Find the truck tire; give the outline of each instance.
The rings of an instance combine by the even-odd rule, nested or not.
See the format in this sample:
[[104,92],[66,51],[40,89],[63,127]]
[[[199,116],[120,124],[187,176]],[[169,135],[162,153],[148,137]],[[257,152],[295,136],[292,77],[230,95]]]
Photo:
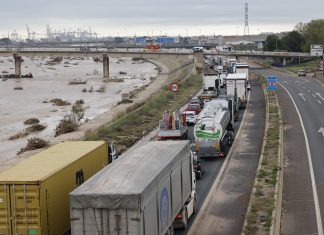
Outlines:
[[230,131],[229,130],[227,137],[227,144],[228,146],[232,146],[234,139],[234,133]]
[[228,143],[227,145],[228,141],[228,139],[226,136],[221,143],[221,150],[224,154],[224,157],[226,157],[228,150]]

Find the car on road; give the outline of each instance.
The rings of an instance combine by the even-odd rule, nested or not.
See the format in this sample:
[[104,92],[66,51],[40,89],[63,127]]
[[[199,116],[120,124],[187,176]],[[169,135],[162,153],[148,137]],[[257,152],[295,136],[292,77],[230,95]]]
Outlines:
[[187,125],[194,125],[196,122],[196,115],[195,111],[184,111],[182,114],[183,117],[186,122]]
[[298,72],[298,76],[306,76],[306,71],[304,70],[299,70]]

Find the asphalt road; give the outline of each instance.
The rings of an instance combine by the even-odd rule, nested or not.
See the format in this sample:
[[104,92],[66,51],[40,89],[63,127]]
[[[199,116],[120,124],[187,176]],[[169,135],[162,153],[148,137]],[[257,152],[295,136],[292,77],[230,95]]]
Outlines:
[[[303,173],[305,175],[309,174],[303,180],[296,180],[297,174],[286,175],[286,180],[291,181],[290,185],[284,185],[284,208],[283,217],[282,230],[286,234],[317,234],[316,223],[314,225],[314,209],[310,210],[314,205],[314,199],[316,205],[316,195],[310,198],[305,197],[311,186],[309,178],[313,169],[319,204],[320,214],[319,216],[323,222],[324,218],[324,130],[320,129],[324,127],[324,86],[317,81],[309,77],[299,77],[277,72],[266,70],[260,70],[256,72],[266,76],[275,74],[278,78],[278,81],[291,95],[300,113],[308,140],[312,164],[313,168],[309,169],[309,163],[306,158],[307,154],[305,148],[301,151],[295,151],[294,154],[290,152],[299,147],[300,142],[298,134],[291,136],[292,145],[286,147],[286,151],[287,155],[285,156],[286,164],[284,172],[293,171],[289,168],[294,167],[293,161],[297,161],[300,156],[304,157],[302,163],[299,167],[295,167],[295,172]],[[281,93],[284,93],[279,89],[279,102],[283,105],[290,101],[290,96]],[[290,111],[286,116],[286,120],[289,120],[288,116],[297,115]],[[299,191],[295,191],[298,185],[302,185],[305,184]],[[305,139],[302,144],[305,146]],[[293,124],[288,122],[287,125]],[[309,213],[305,214],[306,210]]]
[[188,234],[212,235],[217,234],[232,235],[241,234],[246,213],[258,164],[262,146],[264,132],[265,118],[265,102],[262,89],[256,80],[251,80],[251,89],[250,100],[246,112],[246,116],[240,132],[236,138],[236,142],[233,146],[232,153],[225,169],[218,184],[213,184],[210,194],[206,200],[197,218]]
[[[212,200],[212,204],[205,200],[216,179],[224,162],[225,158],[212,159],[208,159],[204,161],[205,173],[201,180],[197,180],[197,202],[198,212],[190,219],[188,229],[184,231],[176,231],[175,235],[191,233],[194,234],[209,234],[240,234],[243,226],[244,219],[250,196],[252,182],[253,182],[260,154],[263,136],[264,126],[264,99],[262,90],[257,82],[253,80],[252,87],[253,96],[250,102],[253,108],[247,112],[250,118],[245,126],[247,131],[242,131],[242,135],[245,142],[238,143],[233,151],[230,161],[233,165],[226,172],[219,189],[214,192],[215,196]],[[198,225],[191,226],[193,223],[197,223],[196,218],[204,203],[209,203],[207,210],[203,212],[209,219],[203,219],[204,223],[201,220]],[[235,133],[237,132],[243,116],[243,110],[240,114],[239,122],[235,123]],[[251,144],[248,146],[256,146],[251,149],[245,144]],[[188,137],[193,138],[191,132]],[[218,194],[222,194],[221,198]]]

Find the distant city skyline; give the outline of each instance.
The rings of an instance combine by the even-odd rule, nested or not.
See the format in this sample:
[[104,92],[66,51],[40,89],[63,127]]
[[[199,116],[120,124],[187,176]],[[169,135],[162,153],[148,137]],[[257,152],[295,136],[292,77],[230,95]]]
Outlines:
[[300,22],[307,23],[314,19],[323,18],[324,0],[309,0],[306,4],[292,0],[276,0],[264,2],[257,0],[244,1],[238,0],[227,1],[207,0],[196,1],[190,0],[183,0],[173,1],[169,0],[159,1],[137,0],[133,1],[99,0],[71,0],[67,1],[59,0],[52,1],[38,0],[24,1],[12,0],[1,3],[0,37],[6,37],[16,31],[21,38],[27,38],[26,23],[37,38],[46,37],[46,24],[49,24],[52,29],[69,31],[78,29],[89,30],[89,26],[92,31],[98,33],[98,37],[109,36],[156,36],[160,35],[177,36],[218,35],[244,35],[244,5],[246,1],[249,5],[249,34],[258,34],[262,32],[280,32],[293,30],[296,24]]

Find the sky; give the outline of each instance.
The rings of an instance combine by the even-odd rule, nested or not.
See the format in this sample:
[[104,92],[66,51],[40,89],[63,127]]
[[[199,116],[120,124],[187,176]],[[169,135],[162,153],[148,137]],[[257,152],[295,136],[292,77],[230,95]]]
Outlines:
[[245,3],[248,3],[249,13],[249,34],[256,34],[264,32],[279,32],[292,30],[298,22],[307,23],[314,19],[324,18],[324,0],[310,0],[306,1],[288,0],[213,0],[89,0],[1,0],[0,7],[0,37],[6,37],[15,31],[23,38],[27,37],[26,23],[32,31],[37,33],[37,37],[46,37],[46,23],[54,30],[75,30],[79,28],[89,30],[89,26],[92,31],[98,33],[98,37],[109,36],[149,36],[166,35],[171,36],[218,35],[244,35]]

